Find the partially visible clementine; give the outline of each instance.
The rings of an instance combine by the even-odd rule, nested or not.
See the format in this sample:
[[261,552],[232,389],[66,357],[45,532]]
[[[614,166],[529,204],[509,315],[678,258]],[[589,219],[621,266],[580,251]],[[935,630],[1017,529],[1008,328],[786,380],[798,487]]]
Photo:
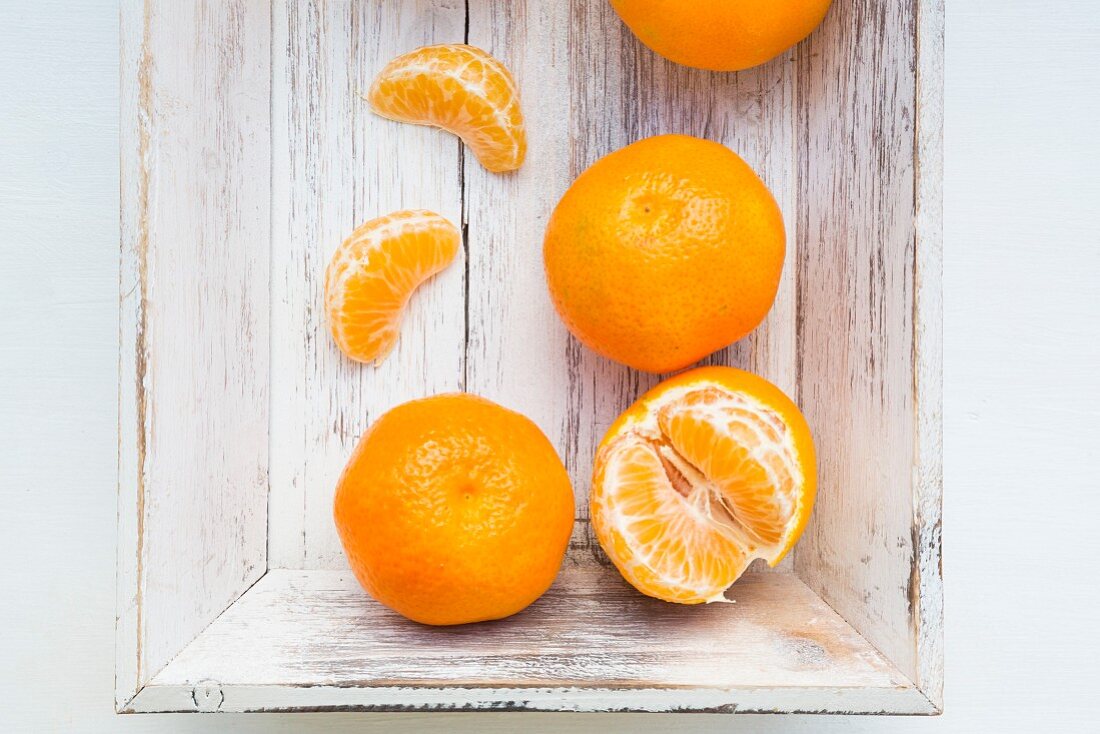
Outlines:
[[677,63],[698,68],[720,71],[742,70],[766,62],[805,38],[822,22],[832,0],[661,0],[611,0],[611,4],[625,23],[644,44],[657,53]]
[[567,327],[581,342],[602,355],[641,370],[660,373],[680,369],[745,336],[761,322],[775,301],[785,255],[785,235],[781,212],[766,186],[741,158],[722,144],[683,135],[664,135],[645,139],[605,156],[580,175],[563,196],[549,220],[544,241],[544,262],[551,298]]
[[694,604],[724,600],[724,591],[740,576],[755,557],[776,565],[799,539],[812,510],[816,494],[816,457],[811,433],[801,412],[787,396],[765,379],[731,367],[704,367],[675,376],[649,391],[612,424],[597,451],[590,500],[592,524],[600,544],[627,581],[644,594],[672,602]]
[[451,625],[504,618],[526,608],[550,587],[561,564],[573,526],[574,500],[568,475],[552,445],[530,419],[482,398],[465,394],[448,394],[401,404],[380,417],[363,436],[339,481],[334,500],[335,523],[353,572],[366,591],[379,602],[410,619],[430,625]]

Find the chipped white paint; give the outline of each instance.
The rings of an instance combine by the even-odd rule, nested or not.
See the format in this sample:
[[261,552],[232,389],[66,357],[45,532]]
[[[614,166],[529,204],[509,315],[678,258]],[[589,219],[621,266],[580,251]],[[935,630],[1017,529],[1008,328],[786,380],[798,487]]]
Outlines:
[[[927,610],[931,618],[920,620],[921,565],[927,592],[935,593],[939,568],[920,555],[938,552],[939,468],[939,228],[938,114],[925,118],[923,143],[917,139],[917,119],[930,102],[938,106],[941,4],[845,0],[835,3],[824,24],[801,49],[799,84],[799,340],[800,399],[819,448],[820,491],[812,519],[794,557],[797,573],[907,675],[919,680],[921,645],[939,634],[941,624],[936,603]],[[924,104],[917,98],[917,9],[925,20]],[[922,179],[917,164],[925,153],[932,158]],[[916,272],[923,279],[919,299],[914,294]]]
[[[155,683],[146,687],[124,710],[128,713],[170,712],[235,712],[418,711],[422,712],[501,711],[701,713],[929,714],[935,711],[915,688],[819,687],[789,688],[636,688],[477,688],[422,686],[410,687],[260,686],[244,685],[212,688],[209,683],[194,687],[187,685],[160,685]],[[582,724],[578,731],[590,731]],[[571,725],[563,719],[561,727]],[[565,731],[563,727],[547,731]],[[633,731],[629,724],[623,730]]]
[[569,409],[571,390],[578,380],[565,359],[568,336],[549,299],[542,267],[542,237],[548,216],[571,180],[569,124],[569,3],[470,3],[469,43],[486,49],[510,68],[519,86],[528,137],[528,159],[521,169],[504,177],[485,171],[471,155],[464,158],[465,212],[468,231],[470,314],[466,388],[529,416],[554,443],[570,471],[579,512],[583,515],[588,477],[570,447]]
[[267,570],[268,283],[269,193],[269,14],[265,5],[246,2],[124,3],[122,18],[122,300],[120,378],[118,700],[127,699]]
[[[119,531],[118,706],[130,710],[494,707],[581,710],[800,710],[929,712],[939,705],[942,671],[939,559],[939,144],[942,0],[837,0],[823,28],[790,53],[752,71],[717,74],[674,66],[643,48],[603,2],[466,4],[437,0],[385,3],[296,0],[218,4],[123,3],[123,233]],[[818,439],[821,479],[815,516],[804,540],[773,576],[747,575],[731,592],[740,604],[653,610],[616,580],[588,530],[586,497],[595,447],[613,418],[658,379],[602,360],[571,339],[553,311],[542,279],[541,246],[545,219],[572,178],[601,156],[641,137],[672,131],[719,140],[741,154],[773,189],[788,224],[788,260],[775,308],[754,335],[705,361],[744,367],[777,383],[802,406]],[[575,483],[580,521],[559,590],[485,639],[408,627],[365,599],[351,582],[330,515],[335,479],[364,428],[385,409],[411,398],[465,387],[530,415],[557,445]],[[396,350],[379,369],[350,362],[333,346],[324,322],[320,285],[329,254],[362,221],[402,208],[429,208],[466,227],[465,255],[413,296]],[[496,55],[516,74],[528,127],[529,153],[523,169],[504,175],[488,173],[445,132],[384,120],[359,97],[389,58],[422,45],[466,40]],[[822,666],[775,652],[804,632],[811,613],[826,624],[815,644],[834,652]],[[274,570],[200,635],[200,631],[270,565]],[[552,624],[581,647],[553,653]],[[738,653],[711,661],[715,638],[730,639]]]
[[938,708],[943,706],[944,626],[941,534],[943,471],[942,404],[943,347],[942,342],[943,190],[944,0],[928,0],[918,5],[916,132],[917,175],[914,352],[915,370],[914,403],[917,416],[913,498],[915,556],[911,589],[913,623],[917,633],[917,668],[914,680],[926,697]]
[[461,221],[458,140],[440,130],[390,121],[373,114],[360,95],[392,57],[425,44],[462,41],[465,12],[460,3],[438,0],[357,3],[278,0],[273,3],[273,48],[284,50],[273,57],[272,82],[273,139],[272,278],[271,564],[276,567],[346,568],[332,519],[332,497],[336,480],[364,428],[386,410],[409,399],[461,389],[464,366],[464,255],[414,293],[407,307],[397,347],[378,368],[352,363],[335,347],[325,324],[322,302],[322,277],[331,253],[362,222],[401,209],[430,209],[458,225]]
[[123,3],[120,10],[120,208],[120,219],[124,226],[120,234],[120,269],[118,454],[115,705],[120,708],[139,691],[144,683],[139,672],[140,639],[139,586],[144,483],[144,436],[147,431],[144,404],[144,348],[140,327],[144,310],[142,262],[147,245],[141,233],[143,191],[147,189],[145,145],[140,142],[148,133],[141,130],[148,125],[143,120],[148,103],[147,91],[143,92],[140,82],[143,67],[147,64],[144,40],[144,13],[137,3]]

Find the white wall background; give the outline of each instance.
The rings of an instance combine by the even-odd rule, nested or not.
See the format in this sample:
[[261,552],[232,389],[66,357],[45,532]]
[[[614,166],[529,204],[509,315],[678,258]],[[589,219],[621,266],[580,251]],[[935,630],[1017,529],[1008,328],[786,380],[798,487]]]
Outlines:
[[117,6],[112,0],[0,0],[0,691],[0,732],[233,732],[512,731],[1011,732],[1100,730],[1100,709],[1092,709],[1098,667],[1096,561],[1100,559],[1100,238],[1100,4],[1092,0],[948,0],[945,361],[947,658],[947,714],[937,719],[775,717],[518,715],[508,714],[115,717],[112,712],[114,575],[118,200]]

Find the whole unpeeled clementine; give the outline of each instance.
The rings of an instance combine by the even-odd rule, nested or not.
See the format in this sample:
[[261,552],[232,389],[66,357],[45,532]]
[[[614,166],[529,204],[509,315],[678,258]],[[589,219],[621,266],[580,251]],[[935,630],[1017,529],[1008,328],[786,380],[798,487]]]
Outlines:
[[766,62],[805,38],[820,24],[831,4],[830,0],[670,0],[611,0],[611,4],[624,22],[643,43],[657,53],[677,63],[698,68],[720,71],[742,70]]
[[574,500],[568,475],[552,445],[532,421],[485,399],[465,394],[448,394],[401,404],[379,418],[362,438],[338,483],[334,505],[336,526],[354,574],[372,597],[400,614],[424,624],[449,625],[503,618],[524,609],[549,588],[559,570],[573,526]]
[[721,144],[680,134],[647,138],[603,157],[578,177],[564,195],[549,220],[544,243],[544,262],[551,298],[566,325],[581,342],[602,355],[641,370],[660,373],[680,369],[745,336],[761,322],[774,302],[785,258],[785,236],[781,212],[766,186],[741,158]]

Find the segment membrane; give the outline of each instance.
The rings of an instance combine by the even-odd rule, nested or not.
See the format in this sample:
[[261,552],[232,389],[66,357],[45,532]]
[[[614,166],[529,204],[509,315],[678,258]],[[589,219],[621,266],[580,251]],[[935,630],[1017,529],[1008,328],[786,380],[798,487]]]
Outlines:
[[774,562],[781,554],[797,522],[803,480],[793,435],[780,416],[750,397],[711,387],[676,392],[649,406],[649,415],[629,425],[623,434],[600,450],[592,515],[601,538],[612,537],[608,553],[624,575],[641,591],[667,600],[694,603],[724,599],[723,594],[756,556]]
[[741,396],[709,388],[686,394],[682,399],[663,405],[658,414],[658,424],[663,435],[686,461],[696,467],[722,499],[739,523],[763,549],[780,546],[796,515],[797,508],[795,499],[801,479],[792,436],[778,415],[761,406],[750,404]]
[[596,508],[597,520],[617,535],[624,552],[614,559],[626,576],[639,582],[639,588],[656,587],[664,598],[690,603],[721,600],[723,593],[743,571],[748,562],[728,513],[713,493],[693,489],[687,497],[673,486],[657,447],[637,435],[628,435],[611,447],[604,473],[604,485],[611,490],[602,494],[602,505]]

